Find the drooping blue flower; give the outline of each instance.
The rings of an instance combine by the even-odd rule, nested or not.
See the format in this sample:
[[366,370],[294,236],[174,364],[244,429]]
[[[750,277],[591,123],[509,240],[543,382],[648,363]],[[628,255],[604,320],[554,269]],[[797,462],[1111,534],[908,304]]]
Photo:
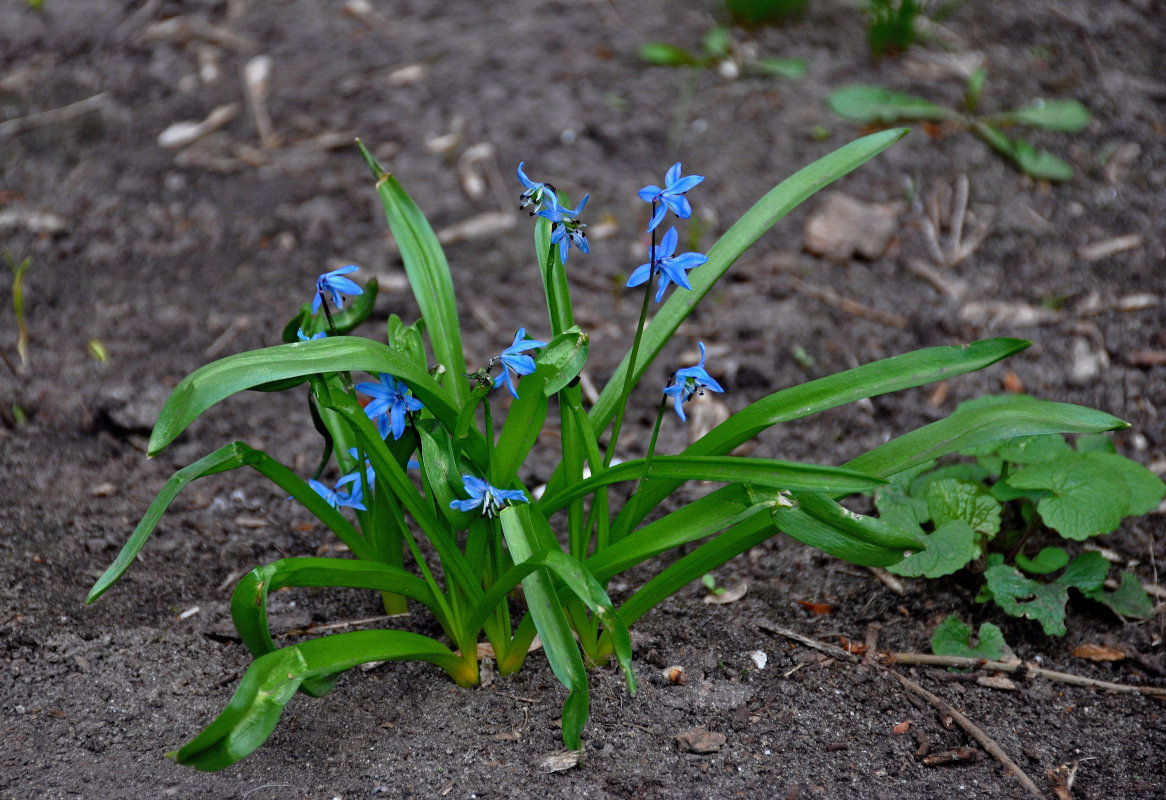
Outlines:
[[326,338],[326,333],[322,331],[314,334],[310,337],[306,335],[302,329],[297,329],[297,338],[301,341],[308,341]]
[[[335,485],[338,490],[341,485],[353,484],[363,492],[363,487],[361,483],[361,472],[359,468],[353,471],[344,475],[337,481]],[[365,476],[365,481],[371,490],[375,483],[375,471],[366,455],[364,462]],[[359,453],[356,447],[352,447],[347,450],[348,455],[354,460],[359,460]]]
[[[309,484],[331,507],[336,508],[344,506],[360,510],[367,510],[363,502],[362,488],[358,482],[352,487],[348,493],[340,493],[335,489],[331,489],[322,483],[314,479],[310,479]],[[337,483],[337,490],[341,484]]]
[[333,305],[339,310],[342,306],[342,294],[355,295],[363,294],[362,288],[353,281],[343,276],[357,271],[359,267],[351,264],[320,275],[316,282],[316,293],[312,306],[312,314],[316,313],[324,299],[325,293],[329,294]]
[[455,510],[467,512],[481,506],[483,515],[493,518],[509,502],[529,503],[528,499],[523,491],[499,489],[472,475],[467,474],[463,476],[463,486],[470,499],[466,500],[454,500],[450,502],[450,507]]
[[383,439],[391,432],[395,441],[403,435],[408,413],[421,410],[423,406],[421,402],[412,396],[408,387],[391,375],[380,373],[378,383],[363,382],[356,385],[356,390],[374,399],[365,408],[366,415],[377,423],[378,431]]
[[677,370],[674,374],[670,385],[663,390],[665,394],[673,398],[675,411],[681,420],[687,420],[683,408],[683,403],[688,401],[697,393],[703,394],[704,390],[720,393],[724,391],[720,384],[708,374],[704,366],[705,362],[705,345],[700,341],[699,346],[701,355],[698,364]]
[[550,198],[556,197],[554,187],[549,184],[530,180],[523,170],[524,162],[520,162],[517,172],[518,177],[525,189],[520,196],[521,202],[519,209],[524,209],[532,204],[536,208],[529,213],[533,216]]
[[656,228],[663,219],[667,210],[671,209],[678,218],[685,219],[690,217],[692,212],[691,205],[683,194],[704,180],[704,176],[697,175],[681,176],[681,162],[677,162],[667,172],[665,178],[665,187],[661,188],[655,185],[650,185],[639,190],[638,195],[645,202],[652,203],[654,212],[647,229],[650,232]]
[[658,288],[655,301],[660,302],[669,283],[675,283],[690,291],[692,287],[685,272],[707,262],[708,258],[701,253],[690,252],[677,256],[673,255],[678,243],[678,235],[675,227],[671,227],[663,237],[661,243],[655,247],[655,262],[644,263],[635,269],[625,286],[630,287],[641,285],[654,274],[659,275]]
[[569,246],[572,244],[584,254],[589,253],[589,247],[584,230],[586,225],[578,220],[578,216],[589,198],[589,194],[585,196],[576,209],[572,210],[562,206],[554,192],[546,192],[545,197],[545,206],[536,213],[552,222],[551,243],[559,245],[561,262],[565,264],[568,256]]
[[519,397],[510,371],[521,377],[535,372],[535,363],[533,357],[524,354],[527,351],[547,346],[545,342],[525,339],[525,328],[521,328],[517,331],[512,345],[503,351],[498,359],[502,365],[502,373],[494,381],[493,388],[497,388],[504,383],[514,399]]

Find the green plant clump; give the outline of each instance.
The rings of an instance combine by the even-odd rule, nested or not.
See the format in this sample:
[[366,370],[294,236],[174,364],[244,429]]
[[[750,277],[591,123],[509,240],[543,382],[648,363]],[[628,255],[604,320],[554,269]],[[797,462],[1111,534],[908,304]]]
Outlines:
[[854,85],[838,89],[830,95],[829,106],[840,117],[866,124],[896,124],[907,121],[922,121],[952,123],[970,131],[1025,173],[1034,178],[1052,181],[1069,181],[1074,173],[1071,165],[1043,149],[1039,149],[1023,138],[1010,138],[1002,129],[1008,126],[1021,125],[1042,130],[1075,133],[1084,130],[1091,120],[1090,112],[1076,100],[1037,100],[1019,109],[989,114],[979,114],[977,108],[987,73],[981,68],[969,77],[965,91],[964,108],[959,110],[941,106],[919,97],[876,86]]
[[[1095,432],[1126,427],[1116,416],[1077,406],[1022,398],[966,407],[838,466],[729,455],[740,445],[774,426],[856,401],[977,371],[1028,347],[1024,340],[998,339],[919,350],[786,388],[745,406],[678,454],[655,452],[660,427],[698,393],[725,391],[706,368],[704,345],[698,363],[676,369],[658,396],[654,431],[646,446],[614,458],[632,391],[700,300],[753,242],[802,201],[897,142],[907,131],[891,130],[860,138],[793,174],[756,202],[706,253],[676,253],[680,234],[664,218],[690,219],[689,192],[705,179],[671,166],[663,184],[638,191],[650,209],[648,262],[633,270],[627,284],[643,291],[640,319],[622,361],[593,404],[585,405],[580,380],[592,342],[575,323],[566,263],[590,252],[582,216],[587,196],[574,208],[548,184],[530,179],[519,164],[522,204],[534,212],[532,269],[545,289],[546,317],[523,321],[546,339],[530,338],[522,326],[498,356],[471,370],[466,365],[452,275],[437,237],[408,192],[362,147],[423,318],[409,324],[392,315],[381,339],[351,335],[374,308],[376,283],[356,284],[353,264],[319,275],[313,295],[286,326],[281,345],[225,357],[193,372],[177,385],[161,410],[147,452],[157,455],[215,403],[244,390],[304,392],[311,420],[325,442],[324,457],[312,477],[302,476],[245,442],[230,443],[172,475],[117,557],[88,594],[93,602],[129,568],[179,490],[200,477],[251,466],[304,506],[347,547],[347,557],[290,557],[257,566],[234,587],[230,611],[240,637],[254,657],[227,707],[206,729],[172,756],[204,771],[222,769],[251,753],[269,736],[293,695],[325,696],[342,672],[365,662],[428,661],[464,687],[479,683],[478,644],[488,643],[502,675],[520,669],[538,635],[551,670],[566,689],[561,731],[567,747],[578,749],[589,709],[587,666],[616,660],[634,693],[629,627],[664,599],[779,531],[855,564],[882,566],[947,562],[950,532],[924,533],[920,516],[911,523],[854,514],[837,499],[890,486],[903,493],[903,474],[951,453],[994,447],[1019,436]],[[340,633],[277,644],[267,624],[267,598],[284,587],[348,587],[377,592],[388,612],[423,608],[442,632],[432,636],[391,628]],[[616,604],[606,590],[613,578],[681,547],[686,551]],[[557,467],[540,495],[529,490],[534,477],[523,464],[540,439],[556,449]],[[690,480],[717,482],[721,487],[677,509],[661,505]],[[1022,470],[1008,480],[1016,491],[1035,491],[1049,481]],[[1124,484],[1128,470],[1106,460],[1112,482]],[[989,585],[999,603],[1012,591],[998,581]],[[1138,492],[1121,511],[1144,506],[1145,488]],[[953,518],[964,534],[982,524]]]

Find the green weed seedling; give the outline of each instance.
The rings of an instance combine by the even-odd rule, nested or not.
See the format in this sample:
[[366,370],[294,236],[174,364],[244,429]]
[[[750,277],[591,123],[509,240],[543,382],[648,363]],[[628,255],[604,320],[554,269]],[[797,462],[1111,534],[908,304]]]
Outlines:
[[[542,280],[546,316],[519,302],[535,339],[522,326],[486,364],[467,366],[452,273],[433,229],[404,187],[361,146],[422,316],[412,324],[391,316],[382,338],[353,335],[373,310],[377,284],[353,282],[354,264],[323,272],[277,346],[228,356],[198,369],[179,382],[162,408],[147,450],[156,455],[217,402],[244,390],[302,392],[326,450],[313,475],[304,477],[242,441],[228,444],[171,475],[115,560],[88,594],[94,602],[130,567],[179,490],[200,477],[251,466],[302,505],[347,546],[345,557],[289,557],[258,566],[238,582],[230,599],[234,627],[254,658],[227,707],[204,731],[171,756],[204,771],[222,769],[251,753],[267,739],[293,695],[327,695],[340,673],[363,663],[414,660],[431,663],[462,687],[479,684],[478,644],[488,642],[501,675],[521,669],[537,634],[548,665],[566,690],[561,733],[567,747],[578,750],[589,709],[587,666],[616,661],[634,693],[629,626],[666,598],[779,531],[857,565],[909,564],[947,562],[948,533],[852,513],[837,499],[874,490],[922,463],[1026,435],[1098,432],[1126,427],[1116,416],[1078,406],[1022,398],[967,407],[837,466],[729,455],[769,428],[867,398],[943,380],[987,367],[1026,348],[1029,342],[1004,338],[918,350],[783,389],[741,408],[678,454],[656,452],[661,426],[699,393],[725,391],[707,368],[703,342],[699,362],[676,369],[665,386],[656,386],[656,419],[648,445],[616,454],[631,392],[674,339],[679,326],[751,244],[803,201],[889,147],[907,132],[898,128],[863,137],[796,172],[759,199],[706,253],[676,252],[681,236],[664,219],[689,220],[694,212],[687,195],[706,179],[671,166],[663,183],[640,189],[649,240],[647,262],[631,271],[627,284],[642,292],[639,322],[619,364],[594,403],[585,404],[580,379],[592,344],[575,322],[567,268],[587,269],[586,196],[574,207],[548,184],[517,171],[522,206],[532,215],[533,258],[513,270],[511,281]],[[268,626],[267,599],[284,587],[350,587],[377,593],[386,611],[421,611],[440,633],[429,635],[393,628],[366,629],[277,643]],[[606,591],[612,579],[645,562],[660,564],[654,575],[616,603]],[[535,476],[524,464],[535,446],[554,447],[555,473]],[[721,487],[679,507],[669,502],[688,481],[712,481]],[[1127,480],[1125,467],[1105,461],[1115,483]],[[541,495],[527,488],[546,479]],[[1029,473],[1025,488],[1042,483]]]
[[1090,112],[1075,100],[1037,100],[1020,109],[990,114],[979,114],[977,110],[987,71],[979,69],[970,77],[966,86],[964,108],[957,110],[938,105],[922,98],[876,86],[854,85],[834,90],[829,99],[830,108],[841,117],[865,124],[895,124],[907,121],[925,121],[955,124],[973,133],[1024,172],[1034,178],[1052,181],[1069,181],[1074,173],[1071,165],[1022,138],[1011,138],[1001,130],[1005,126],[1021,125],[1042,130],[1075,133],[1084,130],[1091,118]]
[[787,79],[796,79],[806,75],[807,65],[803,59],[756,58],[746,49],[735,45],[728,29],[723,27],[714,27],[704,37],[700,54],[663,42],[652,42],[644,44],[640,50],[640,58],[647,63],[660,66],[685,67],[716,70],[720,74],[727,77],[735,77],[740,73],[772,76]]
[[[896,528],[921,533],[929,547],[888,568],[893,573],[909,577],[940,578],[967,569],[984,577],[977,601],[991,602],[1008,615],[1035,620],[1047,635],[1065,635],[1065,609],[1070,589],[1104,605],[1121,617],[1146,618],[1153,612],[1150,600],[1133,573],[1123,572],[1111,591],[1104,586],[1110,565],[1098,551],[1084,551],[1072,559],[1065,548],[1055,543],[1031,554],[1029,542],[1055,537],[1080,543],[1116,530],[1124,518],[1143,514],[1156,508],[1166,494],[1166,484],[1147,468],[1115,452],[1112,442],[1104,436],[1080,436],[1072,447],[1061,434],[1019,438],[965,451],[966,460],[946,464],[924,463],[891,478],[891,483],[874,493],[880,519]],[[956,414],[1001,402],[1016,403],[1016,398],[987,397],[964,404]],[[960,637],[948,631],[943,638],[948,648],[943,654],[968,655],[950,643]],[[995,642],[998,629],[988,639]]]

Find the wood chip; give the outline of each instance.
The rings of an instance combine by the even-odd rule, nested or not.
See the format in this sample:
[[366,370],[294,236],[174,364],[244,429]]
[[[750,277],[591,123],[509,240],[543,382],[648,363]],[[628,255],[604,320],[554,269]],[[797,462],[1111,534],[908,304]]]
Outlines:
[[694,727],[676,736],[675,739],[679,746],[693,753],[706,754],[717,752],[725,745],[727,738],[723,733],[709,731],[702,727]]
[[1077,249],[1077,255],[1084,260],[1091,262],[1102,260],[1122,252],[1140,248],[1145,241],[1140,234],[1129,234],[1127,235],[1119,236],[1082,246]]
[[578,765],[581,755],[579,751],[566,751],[554,754],[545,758],[539,762],[539,767],[545,772],[550,773],[566,771],[573,768]]
[[1018,687],[1012,680],[1002,675],[987,675],[977,677],[976,684],[988,688],[1010,691],[1016,691]]
[[983,758],[983,754],[979,749],[968,747],[962,747],[957,749],[940,752],[928,756],[922,759],[923,764],[930,767],[958,764],[969,764],[977,762]]
[[1121,649],[1097,644],[1087,643],[1073,647],[1072,653],[1075,657],[1098,662],[1114,662],[1124,660],[1128,655]]

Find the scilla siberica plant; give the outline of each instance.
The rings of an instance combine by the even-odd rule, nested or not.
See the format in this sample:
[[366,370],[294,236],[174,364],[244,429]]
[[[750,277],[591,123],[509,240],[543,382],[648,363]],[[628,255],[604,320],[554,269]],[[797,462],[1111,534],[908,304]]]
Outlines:
[[[678,253],[676,229],[657,234],[669,214],[681,221],[692,213],[687,196],[704,178],[670,168],[663,187],[647,186],[639,193],[650,209],[648,260],[631,274],[628,286],[643,287],[642,309],[631,347],[594,404],[585,407],[578,378],[588,356],[589,338],[574,323],[566,266],[571,249],[588,254],[582,200],[576,207],[518,167],[522,205],[533,216],[535,251],[547,302],[547,322],[528,319],[499,357],[467,373],[450,270],[432,229],[409,195],[362,146],[423,318],[410,326],[390,317],[386,342],[348,335],[371,311],[377,285],[352,283],[350,266],[320,276],[314,297],[287,326],[281,345],[228,357],[196,370],[178,385],[163,407],[148,448],[155,455],[216,402],[242,390],[283,391],[307,383],[311,416],[326,443],[325,457],[309,481],[242,441],[230,444],[172,475],[88,600],[94,601],[128,568],[177,492],[194,478],[251,465],[301,503],[346,544],[351,558],[294,557],[263,564],[238,582],[230,602],[235,627],[254,658],[226,709],[199,736],[172,755],[179,762],[208,770],[221,769],[254,751],[270,733],[294,693],[327,694],[341,672],[365,662],[420,660],[435,664],[463,687],[479,683],[478,647],[484,637],[503,675],[521,668],[537,634],[552,671],[567,689],[561,731],[567,747],[578,748],[589,707],[586,666],[616,659],[634,693],[628,627],[667,596],[778,531],[857,564],[887,566],[929,546],[927,535],[846,510],[837,499],[885,485],[890,476],[948,453],[1030,433],[1099,431],[1124,427],[1122,420],[1094,410],[1028,399],[972,408],[892,440],[838,468],[728,454],[773,425],[859,400],[980,369],[1026,348],[1024,340],[1000,339],[917,351],[778,391],[739,410],[677,455],[654,452],[669,405],[680,418],[694,393],[723,391],[707,370],[702,342],[700,363],[678,369],[661,392],[655,428],[645,453],[613,462],[630,394],[695,305],[756,238],[806,198],[890,146],[907,132],[900,128],[861,138],[796,173],[761,198],[706,254]],[[441,627],[446,641],[404,630],[365,630],[322,636],[279,648],[267,627],[266,604],[270,592],[288,586],[360,588],[380,592],[388,612],[424,605]],[[548,419],[554,400],[562,459],[540,496],[524,484],[522,465]],[[616,605],[605,591],[613,577],[664,552],[699,543]],[[660,504],[688,480],[720,482],[724,486],[673,511]],[[334,453],[342,476],[331,488],[318,482]],[[617,483],[634,485],[634,492],[610,492]],[[661,303],[648,324],[651,302]]]

